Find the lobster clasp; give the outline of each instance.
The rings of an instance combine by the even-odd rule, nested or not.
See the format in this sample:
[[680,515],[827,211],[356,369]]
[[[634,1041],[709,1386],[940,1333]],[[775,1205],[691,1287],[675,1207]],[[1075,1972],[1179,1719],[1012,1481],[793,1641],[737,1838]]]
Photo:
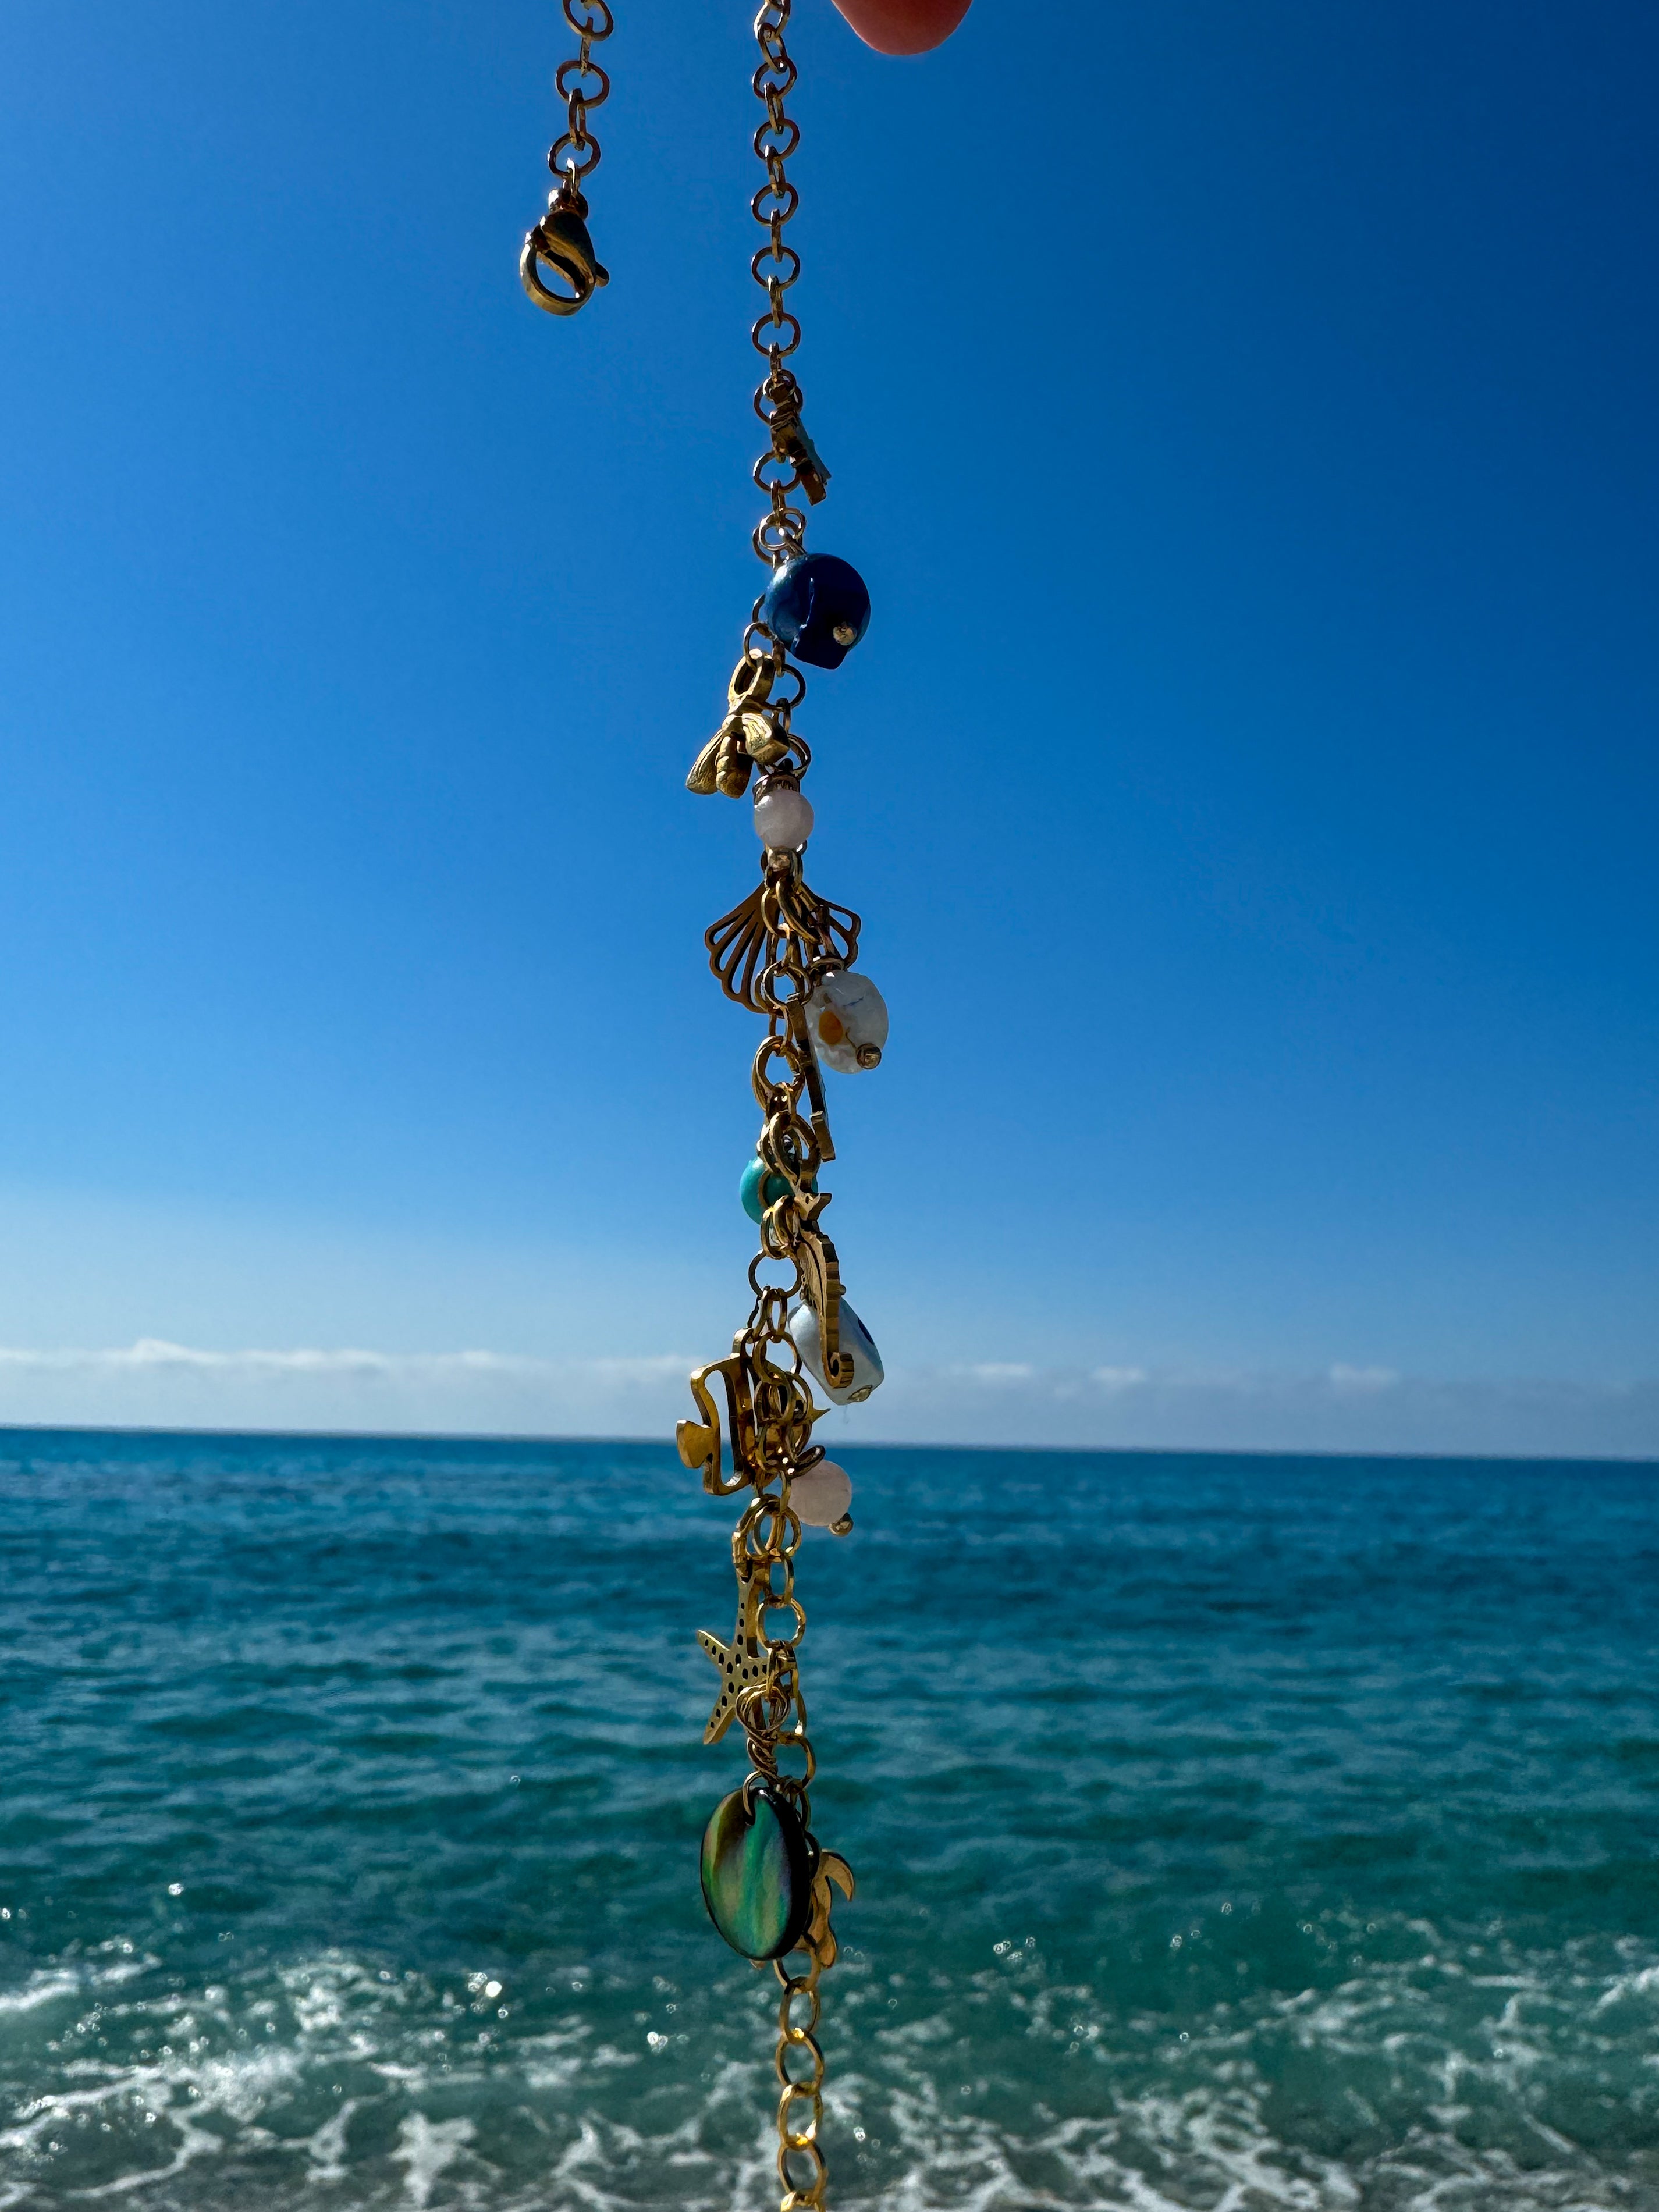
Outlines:
[[[521,281],[529,298],[547,312],[562,316],[574,314],[588,301],[595,289],[608,283],[608,272],[597,259],[586,225],[587,202],[572,178],[567,176],[549,200],[548,211],[526,236],[519,265]],[[559,273],[574,289],[571,295],[550,289],[542,274],[543,264]]]

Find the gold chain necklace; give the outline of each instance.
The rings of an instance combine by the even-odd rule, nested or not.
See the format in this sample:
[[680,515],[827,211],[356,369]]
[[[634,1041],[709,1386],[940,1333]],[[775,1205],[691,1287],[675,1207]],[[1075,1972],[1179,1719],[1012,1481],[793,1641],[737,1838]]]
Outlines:
[[[719,1742],[735,1720],[746,1738],[750,1773],[716,1808],[704,1834],[700,1871],[705,1905],[722,1937],[757,1966],[771,1963],[781,1989],[775,2058],[781,2212],[823,2212],[825,2188],[819,1978],[836,1960],[832,1894],[854,1895],[852,1870],[811,1833],[810,1790],[816,1770],[799,1664],[806,1616],[794,1586],[804,1525],[850,1533],[850,1480],[811,1439],[827,1404],[864,1401],[884,1378],[876,1347],[842,1295],[836,1250],[821,1224],[830,1199],[818,1172],[835,1158],[820,1069],[856,1073],[879,1064],[889,1024],[881,994],[856,969],[860,917],[810,890],[802,866],[814,814],[800,787],[812,755],[793,720],[806,691],[798,661],[833,669],[865,633],[868,592],[848,562],[805,550],[805,514],[791,499],[824,500],[830,476],[802,422],[802,389],[788,364],[802,333],[786,301],[801,262],[782,235],[799,202],[785,167],[800,137],[783,104],[798,74],[784,43],[791,0],[765,0],[754,25],[760,58],[752,85],[766,112],[752,142],[767,173],[750,204],[766,234],[750,264],[768,301],[751,336],[767,366],[753,402],[769,437],[752,473],[769,505],[751,541],[772,576],[751,610],[721,722],[687,776],[690,792],[741,799],[750,787],[762,854],[759,887],[704,933],[711,968],[726,995],[765,1021],[750,1078],[763,1125],[738,1195],[760,1231],[748,1279],[754,1302],[729,1353],[690,1377],[697,1418],[678,1425],[679,1455],[714,1497],[747,1496],[731,1538],[738,1601],[730,1642],[701,1631],[697,1640],[720,1674],[704,1742]],[[608,0],[562,0],[580,52],[556,73],[568,124],[548,155],[557,184],[520,258],[526,292],[550,313],[574,314],[609,277],[593,253],[581,184],[601,158],[587,118],[610,92],[592,50],[614,27]]]

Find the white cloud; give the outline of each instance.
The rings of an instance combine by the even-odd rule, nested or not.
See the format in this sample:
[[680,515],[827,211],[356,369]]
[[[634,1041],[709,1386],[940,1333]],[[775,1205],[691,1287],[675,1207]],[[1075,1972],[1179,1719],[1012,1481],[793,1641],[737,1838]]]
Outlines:
[[1396,1370],[1377,1366],[1357,1367],[1338,1363],[1328,1370],[1328,1378],[1333,1388],[1339,1391],[1372,1392],[1385,1390],[1399,1383],[1401,1379]]
[[[863,1407],[833,1411],[820,1433],[843,1440],[1177,1449],[1456,1453],[1536,1456],[1659,1457],[1659,1382],[1600,1386],[1547,1380],[1495,1381],[1414,1378],[1377,1365],[1337,1364],[1319,1374],[1152,1370],[1120,1364],[1060,1369],[1012,1361],[892,1370],[879,1397]],[[672,1437],[675,1422],[691,1411],[684,1381],[693,1358],[674,1352],[561,1360],[477,1349],[427,1354],[356,1348],[213,1349],[147,1338],[108,1350],[0,1347],[0,1422],[22,1426],[140,1426]]]
[[[38,1350],[0,1346],[0,1372],[122,1376],[155,1372],[197,1372],[249,1379],[276,1376],[340,1376],[426,1382],[494,1377],[544,1382],[564,1371],[557,1362],[473,1349],[442,1354],[392,1354],[362,1349],[213,1350],[184,1346],[157,1339],[140,1339],[130,1347],[103,1350]],[[591,1378],[623,1386],[680,1376],[692,1364],[677,1354],[634,1358],[599,1358],[573,1364]]]
[[1113,1391],[1130,1391],[1146,1383],[1151,1379],[1146,1370],[1137,1367],[1098,1366],[1090,1370],[1090,1380],[1104,1389]]
[[0,1421],[15,1425],[189,1427],[333,1430],[365,1432],[580,1433],[672,1433],[692,1359],[674,1354],[599,1358],[568,1362],[476,1349],[436,1353],[389,1352],[362,1347],[216,1350],[147,1337],[122,1347],[49,1349],[0,1346]]

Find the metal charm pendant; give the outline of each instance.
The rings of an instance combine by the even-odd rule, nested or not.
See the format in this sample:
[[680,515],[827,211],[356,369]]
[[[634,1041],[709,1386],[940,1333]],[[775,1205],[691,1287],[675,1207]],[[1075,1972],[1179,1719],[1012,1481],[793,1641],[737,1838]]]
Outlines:
[[766,769],[789,756],[789,742],[776,733],[772,719],[766,712],[775,672],[770,660],[745,654],[738,661],[729,684],[726,714],[719,729],[703,748],[687,778],[686,788],[699,796],[719,793],[736,799],[744,795],[754,763]]
[[[821,1976],[836,1961],[832,1893],[854,1897],[852,1870],[812,1836],[810,1788],[816,1771],[799,1657],[807,1616],[795,1593],[795,1565],[805,1527],[850,1532],[851,1478],[813,1443],[814,1383],[836,1405],[864,1401],[883,1379],[880,1353],[844,1297],[819,1175],[835,1158],[821,1066],[850,1073],[878,1066],[887,1041],[888,1012],[878,990],[856,969],[859,915],[813,893],[803,872],[815,811],[800,787],[813,755],[792,719],[806,696],[800,663],[834,669],[866,634],[872,609],[866,583],[845,559],[805,551],[805,511],[827,497],[831,474],[803,421],[804,392],[789,363],[802,331],[787,302],[801,261],[783,235],[799,199],[785,167],[800,136],[784,104],[797,75],[784,40],[793,0],[759,0],[753,90],[766,112],[751,141],[766,173],[750,206],[765,237],[749,264],[768,304],[750,335],[767,368],[753,400],[768,442],[750,472],[768,509],[750,537],[769,580],[753,605],[720,720],[685,778],[691,793],[754,799],[752,826],[762,845],[760,886],[704,933],[709,966],[726,996],[763,1019],[750,1081],[763,1121],[738,1195],[760,1237],[747,1277],[754,1301],[726,1358],[699,1367],[689,1379],[697,1415],[677,1429],[679,1455],[712,1497],[744,1499],[730,1538],[738,1603],[730,1641],[698,1632],[720,1682],[703,1741],[718,1743],[735,1724],[747,1742],[749,1778],[716,1808],[702,1839],[700,1886],[721,1938],[755,1965],[771,1960],[781,1992],[775,2057],[777,2166],[786,2212],[823,2212],[828,2175],[823,2152],[824,2056],[816,2039]],[[589,234],[584,185],[601,157],[589,119],[611,90],[594,50],[613,33],[611,0],[561,0],[578,47],[554,80],[568,121],[547,156],[557,187],[523,243],[519,273],[531,301],[552,316],[574,316],[609,279]]]
[[[525,238],[520,260],[520,282],[532,301],[550,313],[566,317],[576,313],[597,289],[608,283],[608,273],[598,260],[586,225],[589,210],[580,185],[601,160],[599,143],[588,127],[589,114],[608,99],[611,82],[592,51],[611,35],[614,25],[609,0],[564,0],[564,18],[579,40],[577,53],[560,65],[554,83],[567,108],[567,127],[549,149],[546,163],[560,184],[549,198],[547,212]],[[543,276],[544,266],[562,276],[572,288],[568,295],[552,289]]]
[[799,1942],[811,1915],[816,1856],[798,1815],[780,1794],[753,1781],[720,1802],[705,1830],[701,1853],[701,1887],[710,1917],[725,1941],[741,1954],[757,1962],[783,1957]]

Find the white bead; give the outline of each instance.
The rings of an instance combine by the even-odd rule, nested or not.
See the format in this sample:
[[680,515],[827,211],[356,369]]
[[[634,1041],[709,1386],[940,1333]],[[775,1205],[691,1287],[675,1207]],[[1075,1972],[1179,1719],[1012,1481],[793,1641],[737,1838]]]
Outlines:
[[853,1073],[878,1065],[889,1035],[889,1012],[878,989],[865,975],[840,969],[825,977],[806,1001],[806,1021],[820,1060],[836,1072]]
[[769,851],[796,850],[804,846],[811,836],[814,823],[813,809],[802,793],[785,785],[774,787],[756,799],[753,812],[755,831]]
[[841,1352],[853,1358],[852,1379],[839,1387],[831,1387],[824,1375],[819,1322],[815,1310],[804,1301],[797,1304],[788,1316],[788,1329],[806,1368],[832,1402],[843,1405],[865,1401],[885,1378],[882,1359],[872,1337],[848,1302],[843,1297],[838,1304],[838,1342]]
[[851,1478],[839,1464],[825,1459],[793,1478],[790,1486],[790,1504],[803,1524],[830,1528],[848,1513],[852,1495]]

